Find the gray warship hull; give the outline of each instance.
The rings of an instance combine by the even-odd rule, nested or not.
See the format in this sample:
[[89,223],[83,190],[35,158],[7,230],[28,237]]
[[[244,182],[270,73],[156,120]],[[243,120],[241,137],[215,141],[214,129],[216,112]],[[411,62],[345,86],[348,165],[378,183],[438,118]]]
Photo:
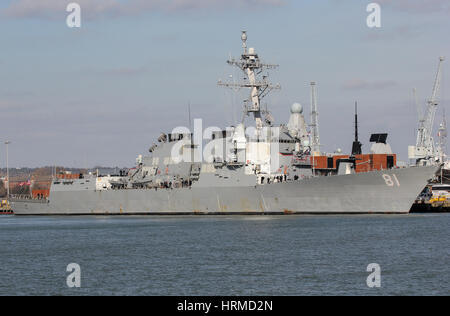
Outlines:
[[315,177],[301,180],[261,185],[250,185],[244,181],[242,185],[212,186],[202,180],[189,188],[167,189],[144,189],[98,190],[72,188],[65,190],[51,192],[49,200],[13,200],[13,206],[15,215],[186,215],[190,214],[209,215],[254,214],[356,214],[379,213],[408,213],[415,199],[435,173],[438,167],[412,167],[355,174]]

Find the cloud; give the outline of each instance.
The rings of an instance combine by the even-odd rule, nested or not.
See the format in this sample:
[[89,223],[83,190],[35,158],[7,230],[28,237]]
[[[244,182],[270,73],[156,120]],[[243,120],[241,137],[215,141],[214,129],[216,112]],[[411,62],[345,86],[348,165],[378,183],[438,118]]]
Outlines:
[[392,87],[397,85],[398,84],[394,81],[389,80],[381,81],[377,81],[369,82],[362,79],[353,79],[346,82],[342,85],[342,89],[347,90],[381,90]]
[[10,98],[11,97],[17,98],[18,97],[33,97],[37,95],[33,92],[29,90],[17,90],[11,91],[13,90],[8,90],[0,94],[4,97]]
[[[416,38],[421,35],[419,27],[414,27],[406,25],[402,25],[388,29],[388,28],[383,29],[383,28],[375,31],[371,30],[368,30],[363,37],[363,39],[374,41],[372,40],[383,40],[394,41],[398,40]],[[421,28],[422,30],[425,26]]]
[[113,76],[133,76],[145,74],[151,72],[149,71],[151,70],[144,66],[140,66],[142,67],[122,67],[114,68],[103,70],[98,71],[98,73],[102,75]]
[[164,12],[168,13],[182,11],[233,9],[249,9],[273,7],[279,7],[284,5],[286,0],[130,0],[126,1],[120,0],[29,0],[18,0],[13,2],[1,12],[3,16],[11,18],[20,18],[59,19],[67,14],[66,7],[68,3],[75,2],[79,4],[82,10],[82,16],[88,19],[93,19],[104,16],[114,17],[127,16],[134,16],[149,12]]
[[398,11],[401,11],[415,13],[423,13],[423,14],[440,12],[450,13],[450,1],[446,0],[377,0],[376,2],[382,6],[389,7]]
[[4,100],[0,99],[0,109],[2,113],[2,115],[7,116],[10,114],[17,115],[15,114],[20,113],[26,110],[29,110],[29,106],[25,105],[26,104],[11,101],[7,100]]
[[69,3],[74,2],[80,4],[83,13],[85,13],[89,16],[97,15],[108,12],[111,13],[119,9],[120,3],[116,0],[99,0],[95,1],[85,0],[78,0],[74,1],[64,0],[41,0],[37,1],[33,0],[17,0],[19,1],[14,1],[2,11],[2,15],[11,18],[31,18],[54,19],[62,16],[66,16],[66,8]]
[[125,77],[127,78],[132,77],[136,77],[148,74],[153,72],[153,69],[147,66],[141,65],[143,66],[128,66],[106,67],[90,67],[80,68],[76,73],[83,76],[102,76],[110,78],[118,78]]

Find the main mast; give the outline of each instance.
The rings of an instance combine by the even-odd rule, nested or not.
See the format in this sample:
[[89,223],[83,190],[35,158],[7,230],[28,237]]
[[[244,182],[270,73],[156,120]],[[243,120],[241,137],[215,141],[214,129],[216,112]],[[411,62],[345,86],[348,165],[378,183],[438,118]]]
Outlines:
[[246,31],[242,31],[241,39],[242,41],[243,53],[240,59],[236,60],[233,58],[227,61],[228,65],[236,66],[244,72],[245,76],[244,81],[240,83],[228,83],[220,81],[218,83],[219,86],[223,86],[231,88],[250,88],[250,95],[248,99],[244,100],[244,112],[246,116],[253,112],[256,128],[260,130],[263,126],[262,114],[264,112],[261,108],[261,100],[270,92],[274,89],[280,89],[280,84],[274,85],[267,81],[267,75],[263,75],[262,78],[259,78],[264,69],[274,69],[278,67],[278,65],[265,64],[260,61],[259,57],[254,48],[247,48],[247,36]]

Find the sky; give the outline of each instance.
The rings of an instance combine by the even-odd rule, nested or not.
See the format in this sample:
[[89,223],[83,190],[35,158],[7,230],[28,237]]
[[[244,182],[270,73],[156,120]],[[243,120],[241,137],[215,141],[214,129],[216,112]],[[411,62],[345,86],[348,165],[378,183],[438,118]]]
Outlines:
[[[338,148],[349,153],[353,139],[353,120],[354,102],[358,100],[361,143],[365,152],[370,150],[369,135],[378,132],[389,132],[388,140],[400,159],[407,160],[407,146],[414,144],[417,125],[417,110],[411,90],[416,87],[420,104],[424,105],[431,94],[439,56],[450,56],[450,1],[443,0],[378,0],[381,10],[381,28],[370,28],[366,25],[368,0],[216,0],[5,0],[0,2],[0,167],[5,165],[5,140],[9,140],[9,166],[14,167],[60,165],[69,167],[118,166],[133,166],[137,155],[146,154],[161,132],[169,132],[176,126],[188,126],[188,103],[193,118],[202,118],[205,126],[227,127],[240,120],[242,100],[247,94],[233,92],[217,86],[217,80],[240,76],[239,72],[226,64],[229,55],[239,57],[241,50],[240,32],[247,30],[249,47],[254,47],[265,62],[279,64],[279,69],[271,73],[270,80],[283,87],[265,99],[277,123],[287,123],[291,103],[301,102],[309,122],[310,94],[310,81],[317,81],[320,136],[324,151],[332,152]],[[444,63],[439,107],[435,126],[442,120],[442,109],[449,106],[450,60]],[[66,24],[66,5],[76,1],[81,7],[81,28],[69,28]]]

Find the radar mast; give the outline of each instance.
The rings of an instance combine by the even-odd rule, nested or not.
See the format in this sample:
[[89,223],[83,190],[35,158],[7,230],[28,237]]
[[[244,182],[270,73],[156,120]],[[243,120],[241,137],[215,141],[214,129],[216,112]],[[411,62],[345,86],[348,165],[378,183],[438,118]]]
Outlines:
[[232,88],[250,88],[250,95],[248,99],[244,100],[244,114],[248,115],[253,112],[255,123],[257,129],[261,129],[263,126],[262,114],[268,112],[261,109],[261,100],[270,93],[274,89],[280,90],[282,87],[278,84],[271,84],[267,79],[267,75],[260,76],[264,69],[275,69],[279,65],[265,64],[260,61],[259,57],[254,48],[247,48],[247,35],[246,31],[242,31],[241,39],[242,41],[243,53],[238,61],[237,59],[231,58],[227,61],[228,64],[239,68],[244,72],[245,76],[244,81],[239,83],[232,83],[219,81],[217,85]]

